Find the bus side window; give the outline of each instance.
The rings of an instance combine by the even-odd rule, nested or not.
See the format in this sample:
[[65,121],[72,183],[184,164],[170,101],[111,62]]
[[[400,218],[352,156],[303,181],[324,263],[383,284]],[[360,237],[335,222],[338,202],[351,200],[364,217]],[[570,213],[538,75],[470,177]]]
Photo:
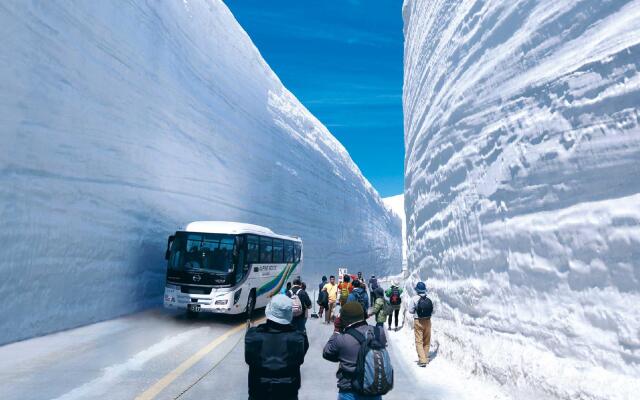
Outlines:
[[273,263],[283,263],[283,257],[284,245],[283,240],[278,239],[274,239],[273,242]]
[[259,240],[257,236],[249,235],[247,237],[247,260],[248,264],[261,262],[259,260]]
[[293,242],[289,241],[285,241],[284,254],[285,258],[285,262],[288,263],[294,262],[294,247]]
[[299,242],[295,242],[294,244],[295,252],[295,262],[299,262],[301,258],[301,245]]
[[266,237],[260,237],[260,263],[272,263],[273,243],[273,239]]

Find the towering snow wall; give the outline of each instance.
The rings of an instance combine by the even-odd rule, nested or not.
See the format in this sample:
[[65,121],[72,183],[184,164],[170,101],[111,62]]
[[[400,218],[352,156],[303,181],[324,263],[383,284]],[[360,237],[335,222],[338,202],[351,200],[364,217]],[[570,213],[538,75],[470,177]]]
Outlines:
[[384,272],[401,264],[400,221],[389,213],[340,143],[283,86],[223,3],[217,0],[147,2],[40,2],[12,1],[0,3],[0,126],[2,142],[0,149],[0,239],[0,343],[120,315],[161,302],[164,281],[166,236],[190,220],[219,219],[261,224],[281,233],[301,235],[305,243],[305,278],[311,282],[343,265],[356,270]]
[[640,99],[640,1],[563,0],[507,1],[455,0],[406,0],[404,4],[405,33],[404,100],[406,156],[405,197],[410,268],[414,279],[428,279],[428,286],[437,300],[436,338],[442,342],[441,353],[504,383],[513,384],[537,397],[594,399],[638,397],[640,369]]

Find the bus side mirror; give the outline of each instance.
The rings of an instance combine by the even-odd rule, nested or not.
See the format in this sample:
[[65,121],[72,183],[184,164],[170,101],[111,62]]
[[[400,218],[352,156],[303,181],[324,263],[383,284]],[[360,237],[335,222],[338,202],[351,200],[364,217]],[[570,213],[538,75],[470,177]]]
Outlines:
[[170,253],[171,245],[173,242],[175,238],[175,235],[170,235],[168,238],[167,245],[167,249],[165,253],[165,260],[169,260],[170,256]]

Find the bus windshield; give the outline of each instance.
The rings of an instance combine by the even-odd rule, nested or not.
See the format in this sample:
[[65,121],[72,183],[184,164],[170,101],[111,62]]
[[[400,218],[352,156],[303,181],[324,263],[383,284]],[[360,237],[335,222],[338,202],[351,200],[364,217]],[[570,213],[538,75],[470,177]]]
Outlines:
[[200,270],[208,272],[225,274],[233,272],[233,261],[235,235],[203,233],[183,232],[177,232],[171,248],[170,257],[168,263],[168,268],[176,270]]

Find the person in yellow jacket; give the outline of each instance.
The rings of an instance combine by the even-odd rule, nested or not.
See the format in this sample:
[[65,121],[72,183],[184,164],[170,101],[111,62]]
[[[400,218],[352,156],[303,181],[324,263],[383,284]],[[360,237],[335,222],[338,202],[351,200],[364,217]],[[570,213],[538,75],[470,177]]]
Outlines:
[[324,286],[322,290],[326,290],[328,294],[328,306],[325,312],[325,323],[331,323],[332,314],[335,307],[336,301],[337,299],[338,287],[335,282],[335,276],[331,275],[328,283]]

